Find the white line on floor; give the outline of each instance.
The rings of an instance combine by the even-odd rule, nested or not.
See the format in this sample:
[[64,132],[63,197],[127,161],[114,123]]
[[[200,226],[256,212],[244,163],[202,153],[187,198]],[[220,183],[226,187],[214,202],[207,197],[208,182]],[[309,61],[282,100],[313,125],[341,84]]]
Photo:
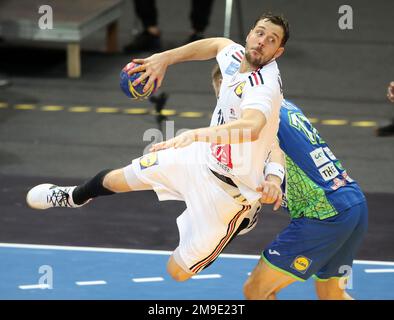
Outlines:
[[94,281],[80,281],[74,282],[79,286],[88,286],[99,285],[103,285],[107,284],[107,282],[103,280],[98,280]]
[[23,290],[38,289],[48,289],[51,287],[47,284],[36,284],[32,285],[20,285],[19,288]]
[[364,271],[367,273],[393,273],[394,271],[394,269],[365,269]]
[[204,275],[196,275],[192,276],[192,279],[210,279],[219,278],[223,277],[219,274],[208,274]]
[[148,277],[144,278],[133,278],[132,281],[135,282],[139,283],[144,282],[153,282],[164,281],[164,278],[160,277]]
[[[171,255],[173,251],[156,250],[134,249],[109,248],[95,247],[64,246],[50,245],[23,244],[12,243],[0,243],[0,247],[7,248],[35,249],[59,250],[72,251],[82,251],[97,252],[120,253],[149,254],[164,255]],[[251,259],[260,259],[260,255],[231,254],[230,254],[221,254],[218,258],[228,258]],[[354,264],[382,265],[394,266],[394,261],[380,261],[358,260],[354,260]]]

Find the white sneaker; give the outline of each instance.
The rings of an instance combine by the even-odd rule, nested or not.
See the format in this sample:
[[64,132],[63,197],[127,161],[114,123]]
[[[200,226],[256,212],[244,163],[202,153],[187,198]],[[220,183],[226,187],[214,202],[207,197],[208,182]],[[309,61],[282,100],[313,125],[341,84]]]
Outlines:
[[27,204],[34,209],[46,209],[54,207],[64,207],[75,208],[83,206],[74,204],[72,197],[72,193],[76,186],[66,187],[62,187],[51,184],[41,184],[32,188],[28,193],[26,197]]

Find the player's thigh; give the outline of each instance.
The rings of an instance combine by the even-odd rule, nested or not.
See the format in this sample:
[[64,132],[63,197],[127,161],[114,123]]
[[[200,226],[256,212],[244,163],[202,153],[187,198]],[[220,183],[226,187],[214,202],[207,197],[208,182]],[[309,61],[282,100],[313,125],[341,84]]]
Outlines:
[[349,276],[352,270],[353,260],[367,232],[368,220],[368,211],[366,203],[361,203],[353,208],[352,211],[348,212],[348,215],[359,216],[358,223],[351,233],[347,240],[343,242],[336,252],[332,255],[326,264],[319,270],[315,273],[315,277],[320,280],[324,281],[335,277],[344,279]]
[[178,264],[173,255],[171,255],[167,263],[167,271],[168,273],[174,280],[179,281],[185,281],[189,279],[192,275],[191,273],[187,272]]
[[260,259],[257,265],[245,283],[244,288],[244,293],[246,298],[255,300],[258,299],[267,299],[270,295],[275,294],[290,284],[296,281],[296,279],[280,271],[276,270],[271,267],[262,259]]
[[320,300],[354,300],[346,291],[346,280],[343,278],[332,278],[324,281],[315,281],[315,286],[317,295]]
[[111,171],[107,174],[105,176],[103,180],[103,186],[108,189],[114,192],[120,193],[121,192],[126,192],[133,191],[127,182],[126,177],[125,177],[123,168],[119,168],[121,169],[116,169]]

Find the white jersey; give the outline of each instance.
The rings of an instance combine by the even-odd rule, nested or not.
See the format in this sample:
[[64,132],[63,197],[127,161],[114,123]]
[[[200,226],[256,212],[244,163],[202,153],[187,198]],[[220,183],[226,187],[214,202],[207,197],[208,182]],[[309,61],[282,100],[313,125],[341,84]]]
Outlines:
[[[223,80],[217,105],[211,123],[214,126],[239,119],[244,109],[250,108],[259,110],[265,114],[267,122],[258,139],[251,143],[224,145],[208,144],[204,142],[196,142],[183,148],[171,148],[147,154],[135,160],[123,170],[126,180],[132,188],[135,175],[143,183],[151,186],[161,200],[180,200],[186,202],[186,209],[177,219],[180,238],[179,245],[175,250],[173,256],[175,260],[187,273],[196,274],[211,264],[239,231],[242,228],[247,227],[240,234],[248,231],[253,228],[257,221],[260,194],[254,190],[263,180],[264,162],[278,133],[279,111],[282,99],[279,71],[275,61],[254,72],[242,73],[238,72],[244,49],[241,45],[232,44],[221,51],[217,57],[223,76]],[[230,177],[237,185],[238,189],[219,179],[211,170]]]
[[241,192],[251,204],[261,196],[255,190],[263,180],[264,163],[277,134],[279,123],[279,111],[283,98],[280,74],[277,64],[275,60],[253,72],[239,73],[239,67],[244,55],[244,47],[234,43],[227,46],[217,54],[217,59],[223,78],[216,107],[211,120],[211,126],[218,126],[241,118],[242,111],[246,109],[255,109],[264,113],[267,121],[257,140],[247,143],[223,145],[211,143],[208,153],[208,166],[213,170],[221,174],[232,178],[239,188]]

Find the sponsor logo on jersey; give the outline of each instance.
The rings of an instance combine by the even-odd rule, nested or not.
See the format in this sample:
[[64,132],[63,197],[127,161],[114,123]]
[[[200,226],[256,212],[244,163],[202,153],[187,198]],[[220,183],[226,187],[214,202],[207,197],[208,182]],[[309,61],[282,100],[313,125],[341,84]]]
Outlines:
[[320,147],[309,153],[316,166],[319,167],[324,164],[330,161],[327,157],[323,150],[324,149]]
[[337,159],[330,149],[327,147],[323,148],[323,149],[330,159],[334,161],[337,160]]
[[141,157],[139,161],[141,170],[145,169],[147,168],[158,164],[158,156],[156,152],[154,152],[145,155]]
[[238,70],[240,65],[238,64],[240,63],[231,62],[228,66],[225,71],[225,75],[226,74],[231,76],[234,75],[237,70]]
[[231,169],[233,169],[233,166],[231,156],[231,145],[227,144],[223,145],[224,144],[218,144],[212,143],[211,146],[211,152],[213,156],[214,157],[215,157],[217,161]]
[[312,262],[312,260],[304,256],[297,256],[294,260],[291,266],[291,268],[303,274],[307,273],[306,272],[309,268]]
[[322,177],[325,181],[327,181],[331,180],[339,175],[339,173],[335,166],[332,162],[331,162],[321,167],[323,168],[318,169]]
[[242,97],[244,87],[246,83],[246,81],[244,81],[240,83],[234,90],[235,94],[240,98]]
[[237,120],[238,118],[236,114],[236,112],[234,108],[232,107],[231,106],[230,111],[229,119],[233,120]]

